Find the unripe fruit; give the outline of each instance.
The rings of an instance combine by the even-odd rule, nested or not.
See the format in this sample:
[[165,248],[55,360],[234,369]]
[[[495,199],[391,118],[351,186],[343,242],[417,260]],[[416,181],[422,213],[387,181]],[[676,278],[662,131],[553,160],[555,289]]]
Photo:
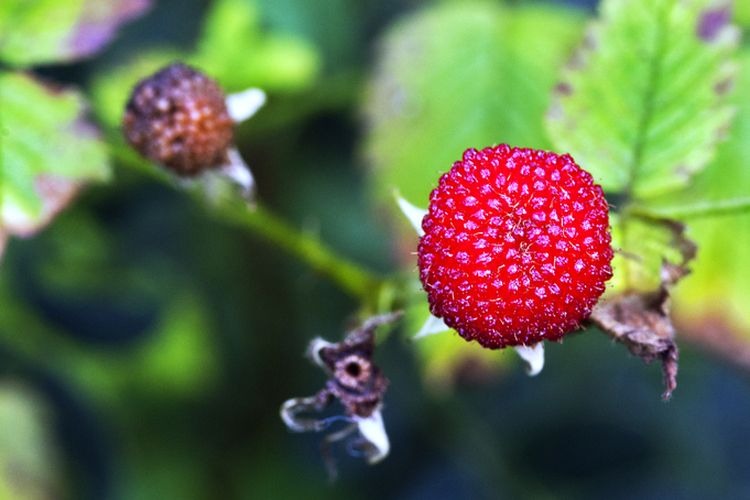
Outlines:
[[224,93],[215,82],[199,71],[179,63],[170,65],[140,82],[134,89],[128,102],[123,122],[124,134],[129,143],[144,156],[184,176],[194,176],[205,170],[222,166],[229,162],[228,152],[233,140],[233,122],[227,110]]
[[420,277],[433,313],[467,340],[475,340],[487,348],[535,344],[542,340],[556,340],[579,327],[605,289],[605,283],[612,275],[610,263],[613,256],[608,216],[608,206],[600,186],[595,184],[590,174],[579,167],[569,155],[500,145],[478,151],[470,148],[442,177],[430,197],[429,211],[422,223],[424,233],[417,248]]

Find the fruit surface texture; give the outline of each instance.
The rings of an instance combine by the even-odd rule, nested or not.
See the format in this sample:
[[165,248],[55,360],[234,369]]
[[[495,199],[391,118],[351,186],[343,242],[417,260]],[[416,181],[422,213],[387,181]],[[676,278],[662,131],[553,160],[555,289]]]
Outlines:
[[535,344],[542,340],[558,340],[564,335],[579,328],[605,290],[605,283],[612,275],[611,261],[613,256],[607,203],[601,188],[570,156],[501,144],[481,150],[470,149],[444,174],[430,196],[429,210],[422,222],[424,233],[417,248],[420,279],[428,296],[431,312],[467,340],[475,340],[487,348]]
[[123,121],[124,134],[129,143],[144,156],[184,176],[196,175],[208,169],[219,167],[228,162],[228,150],[233,141],[233,122],[228,113],[223,92],[215,82],[202,73],[188,66],[178,63],[169,66],[140,82],[134,89],[127,105]]

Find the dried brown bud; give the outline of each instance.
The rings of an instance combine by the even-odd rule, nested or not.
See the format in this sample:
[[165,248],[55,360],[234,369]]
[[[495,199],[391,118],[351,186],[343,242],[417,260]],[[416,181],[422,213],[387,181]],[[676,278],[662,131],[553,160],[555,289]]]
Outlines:
[[367,325],[351,332],[342,342],[321,348],[317,354],[323,364],[332,375],[327,383],[326,388],[344,407],[349,416],[368,417],[379,408],[388,386],[388,380],[371,360],[375,350],[374,333],[375,328],[380,323],[374,323],[373,326]]
[[[383,398],[388,386],[388,380],[372,360],[375,349],[375,331],[379,326],[392,323],[402,316],[401,311],[369,318],[359,327],[349,332],[341,342],[333,343],[317,338],[310,343],[308,354],[312,361],[323,369],[329,377],[325,387],[312,396],[286,400],[281,407],[280,416],[289,429],[296,432],[324,431],[335,421],[348,422],[347,426],[326,436],[321,448],[331,478],[336,477],[336,469],[330,448],[333,443],[350,438],[349,445],[363,456],[371,465],[386,457],[390,448],[381,413]],[[344,409],[344,415],[336,415],[323,418],[315,418],[304,414],[324,412],[334,401],[338,401]]]
[[201,72],[182,64],[177,63],[169,66],[138,83],[132,93],[127,105],[123,121],[124,134],[128,142],[144,156],[184,176],[196,175],[207,169],[219,167],[228,163],[228,151],[233,141],[233,123],[226,106],[224,93],[216,83]]

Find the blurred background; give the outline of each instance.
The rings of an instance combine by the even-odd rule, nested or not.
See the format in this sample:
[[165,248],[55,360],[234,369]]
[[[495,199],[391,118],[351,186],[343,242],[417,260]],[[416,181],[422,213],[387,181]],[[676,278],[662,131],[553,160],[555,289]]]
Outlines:
[[[540,377],[528,378],[513,357],[495,353],[502,361],[494,366],[436,364],[429,368],[404,331],[381,344],[376,359],[391,381],[384,414],[392,445],[390,457],[372,468],[338,448],[339,480],[329,484],[318,448],[322,435],[290,434],[277,416],[280,404],[289,397],[311,395],[324,385],[325,376],[302,356],[309,340],[316,335],[334,341],[342,336],[359,304],[301,263],[254,234],[214,218],[190,197],[116,157],[113,182],[91,186],[40,235],[10,241],[0,271],[0,457],[3,468],[1,498],[163,499],[426,498],[750,498],[750,379],[747,373],[687,344],[681,346],[680,385],[671,402],[661,402],[661,373],[594,330],[568,337],[563,344],[547,345],[547,365]],[[108,138],[116,137],[120,108],[133,81],[177,56],[203,66],[231,91],[253,84],[268,89],[269,105],[237,131],[239,147],[255,173],[262,202],[297,226],[316,234],[338,252],[378,272],[412,271],[407,258],[415,240],[385,206],[367,157],[368,95],[384,34],[396,23],[434,3],[414,0],[265,0],[216,3],[198,0],[163,0],[122,28],[112,44],[83,63],[40,65],[35,72],[53,81],[76,85],[93,98],[92,112]],[[594,13],[596,2],[558,2],[561,14],[575,31],[571,47],[581,38],[581,21]],[[243,41],[245,21],[261,34]],[[207,18],[215,21],[214,35],[207,35]],[[217,52],[228,54],[225,61],[211,61]],[[252,5],[251,16],[234,4]]]

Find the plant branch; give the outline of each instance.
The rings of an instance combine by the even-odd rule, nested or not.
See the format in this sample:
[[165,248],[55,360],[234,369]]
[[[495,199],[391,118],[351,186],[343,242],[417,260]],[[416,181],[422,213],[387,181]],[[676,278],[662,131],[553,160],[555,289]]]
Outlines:
[[381,285],[382,280],[360,266],[335,253],[318,239],[297,229],[261,205],[251,209],[224,204],[209,211],[224,221],[243,227],[264,238],[293,255],[316,271],[329,278],[343,290],[369,304],[373,304]]
[[[379,293],[385,281],[381,278],[335,252],[318,239],[296,228],[260,204],[250,207],[238,199],[214,204],[207,202],[202,192],[198,191],[193,194],[207,209],[210,214],[223,221],[236,225],[262,237],[296,257],[316,271],[328,278],[346,293],[361,300],[364,304],[375,308]],[[114,140],[112,148],[116,159],[162,182],[168,182],[172,178],[136,154],[120,141]]]
[[627,211],[634,215],[644,216],[653,218],[674,219],[694,219],[706,217],[725,216],[738,215],[750,213],[750,197],[741,197],[737,198],[727,199],[721,200],[697,202],[690,204],[677,206],[655,207],[634,206],[628,207]]

